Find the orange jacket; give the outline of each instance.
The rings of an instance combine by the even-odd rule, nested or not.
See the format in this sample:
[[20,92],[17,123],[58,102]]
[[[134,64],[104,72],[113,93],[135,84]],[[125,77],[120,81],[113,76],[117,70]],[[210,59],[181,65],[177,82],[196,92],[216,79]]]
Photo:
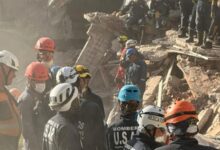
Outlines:
[[20,135],[21,131],[20,118],[17,106],[16,105],[16,101],[14,100],[12,95],[5,89],[5,90],[0,91],[0,134],[2,135],[13,136],[15,137]]

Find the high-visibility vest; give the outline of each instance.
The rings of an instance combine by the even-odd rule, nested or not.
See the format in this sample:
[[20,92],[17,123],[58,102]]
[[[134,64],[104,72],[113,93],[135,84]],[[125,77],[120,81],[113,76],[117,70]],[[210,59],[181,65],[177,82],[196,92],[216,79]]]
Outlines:
[[12,96],[6,91],[0,91],[0,135],[14,136],[15,137],[20,135],[21,133],[21,123],[18,109],[16,105],[16,102],[14,101]]

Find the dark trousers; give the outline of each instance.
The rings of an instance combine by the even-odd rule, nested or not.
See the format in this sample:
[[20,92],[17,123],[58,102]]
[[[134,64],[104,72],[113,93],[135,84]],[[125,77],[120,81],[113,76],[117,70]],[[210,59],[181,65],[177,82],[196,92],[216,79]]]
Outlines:
[[0,135],[0,150],[17,150],[18,149],[18,145],[19,137],[15,137],[11,136]]
[[209,39],[214,40],[215,36],[217,36],[218,33],[219,35],[220,25],[220,8],[217,8],[215,12],[214,17],[212,19],[211,24],[209,30]]
[[211,18],[210,17],[210,12],[211,6],[209,2],[205,0],[198,0],[197,4],[196,15],[196,24],[197,32],[204,32],[208,33],[208,32],[210,25]]
[[196,13],[197,3],[194,3],[191,15],[191,17],[189,25],[189,29],[194,31],[196,27]]
[[191,14],[193,6],[192,0],[180,0],[179,3],[180,10],[181,16],[180,31],[185,32],[187,32],[187,28],[189,23],[189,18]]

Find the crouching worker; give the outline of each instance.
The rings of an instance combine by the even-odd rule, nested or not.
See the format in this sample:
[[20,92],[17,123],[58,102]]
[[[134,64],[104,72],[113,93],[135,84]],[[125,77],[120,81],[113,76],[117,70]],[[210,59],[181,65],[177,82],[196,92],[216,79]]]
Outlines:
[[68,83],[61,83],[54,87],[50,93],[50,101],[49,105],[51,109],[56,111],[58,113],[48,121],[45,127],[43,139],[43,150],[81,150],[80,139],[77,129],[78,118],[77,116],[79,109],[80,102],[78,98],[78,89],[75,87]]
[[126,85],[122,87],[118,95],[119,104],[120,106],[121,115],[121,119],[117,122],[113,124],[108,128],[107,135],[108,149],[111,150],[124,150],[124,147],[128,140],[130,140],[132,137],[136,132],[138,127],[137,116],[137,111],[139,104],[141,101],[140,96],[140,92],[139,88],[135,85]]
[[138,116],[137,120],[139,125],[138,129],[137,134],[133,136],[132,140],[128,141],[129,142],[125,145],[125,149],[128,150],[153,150],[158,147],[162,146],[162,143],[157,142],[156,140],[162,140],[159,142],[165,142],[165,125],[163,125],[164,117],[164,111],[160,108],[156,106],[150,105],[146,107],[138,114]]
[[217,149],[207,146],[199,145],[197,140],[194,138],[194,134],[195,135],[199,132],[197,124],[198,120],[198,116],[195,108],[191,102],[183,100],[179,101],[177,101],[172,104],[168,108],[165,113],[165,123],[168,131],[170,135],[170,139],[173,141],[170,144],[156,149],[157,150],[215,150]]

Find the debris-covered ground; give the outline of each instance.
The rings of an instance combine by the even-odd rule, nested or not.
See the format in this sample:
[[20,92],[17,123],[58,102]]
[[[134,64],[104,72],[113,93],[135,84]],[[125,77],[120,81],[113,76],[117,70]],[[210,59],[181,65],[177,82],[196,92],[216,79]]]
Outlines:
[[[178,39],[176,30],[170,30],[166,32],[165,37],[153,40],[150,44],[139,45],[139,51],[145,56],[146,62],[148,65],[148,79],[146,83],[147,87],[143,99],[143,106],[154,103],[163,107],[165,107],[171,103],[173,99],[186,99],[191,101],[196,105],[199,115],[200,121],[199,123],[200,133],[197,137],[201,143],[214,146],[220,148],[220,98],[220,69],[219,65],[220,59],[220,51],[218,46],[211,50],[204,50],[191,44],[186,44],[184,39]],[[118,35],[124,33],[122,21],[113,15],[95,12],[97,13],[91,13],[84,16],[91,24],[91,25],[88,31],[89,38],[80,55],[78,58],[76,63],[87,65],[91,69],[92,74],[96,74],[95,80],[99,74],[99,84],[93,80],[92,85],[101,86],[108,90],[107,94],[114,94],[114,84],[112,83],[115,71],[118,65],[115,54],[120,48],[115,39]],[[108,123],[112,123],[118,116],[118,107],[113,99],[112,107],[113,107],[107,120]]]

